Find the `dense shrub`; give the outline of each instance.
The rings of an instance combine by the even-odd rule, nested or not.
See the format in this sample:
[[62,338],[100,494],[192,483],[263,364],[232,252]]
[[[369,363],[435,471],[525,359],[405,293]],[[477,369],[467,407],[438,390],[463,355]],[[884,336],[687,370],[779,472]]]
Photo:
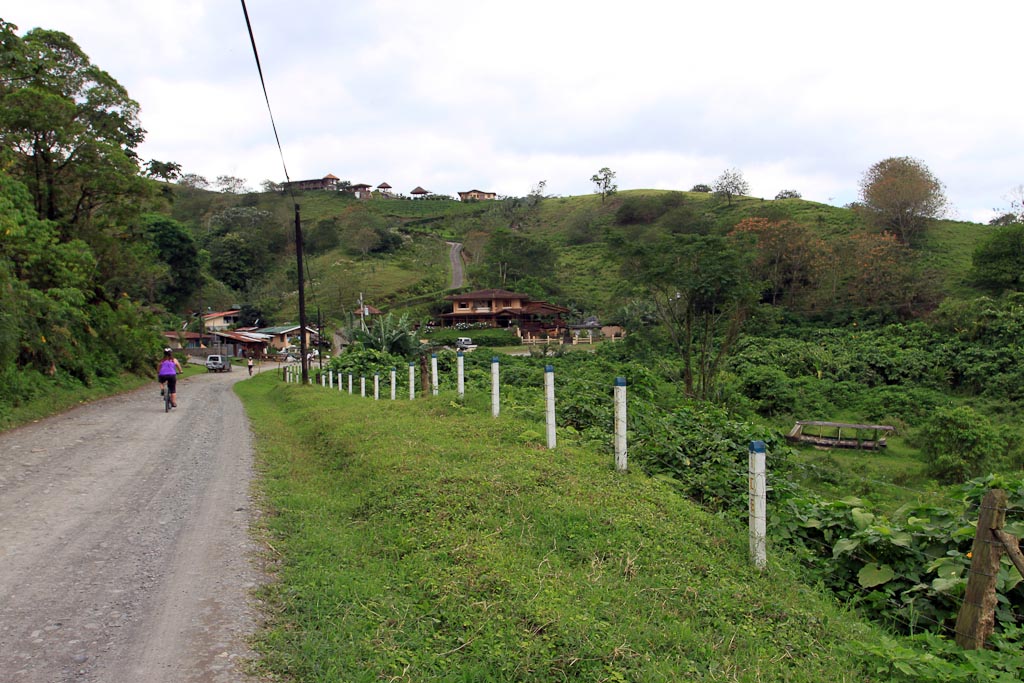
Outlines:
[[927,472],[941,483],[947,484],[964,482],[971,477],[980,475],[988,463],[1002,459],[1007,447],[1005,440],[986,418],[968,406],[938,408],[923,425],[919,435],[920,447],[927,462]]

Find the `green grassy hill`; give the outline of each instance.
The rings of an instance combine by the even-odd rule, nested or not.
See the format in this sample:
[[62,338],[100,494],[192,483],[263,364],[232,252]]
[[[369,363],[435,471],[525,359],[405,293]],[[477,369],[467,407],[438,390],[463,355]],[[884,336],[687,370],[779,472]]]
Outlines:
[[773,554],[768,571],[760,572],[750,564],[744,532],[695,506],[660,481],[637,472],[615,473],[608,455],[565,441],[554,451],[546,450],[535,426],[510,417],[480,419],[488,407],[440,398],[414,401],[375,401],[312,387],[284,384],[269,373],[237,385],[255,429],[269,544],[276,552],[277,580],[264,595],[271,620],[257,639],[265,674],[301,681],[682,681],[892,681],[886,636],[827,597],[795,580],[791,558]]
[[[525,199],[465,203],[452,200],[357,200],[341,193],[307,192],[297,196],[307,248],[316,240],[316,231],[326,225],[335,226],[337,246],[309,254],[310,299],[329,319],[342,320],[359,295],[383,310],[408,310],[418,317],[429,317],[433,310],[424,302],[440,302],[448,285],[447,240],[464,243],[470,287],[484,285],[486,244],[496,230],[510,229],[520,236],[543,243],[555,256],[556,268],[536,275],[544,296],[584,313],[612,317],[623,302],[617,295],[622,283],[618,256],[607,240],[610,233],[623,235],[630,240],[646,240],[666,233],[698,231],[725,233],[746,217],[796,221],[827,242],[855,233],[861,226],[854,211],[797,199],[771,200],[739,196],[728,204],[706,193],[629,189],[602,200],[598,195],[550,198],[531,203]],[[246,297],[275,319],[294,319],[297,309],[293,239],[293,198],[275,193],[232,195],[177,188],[172,208],[173,217],[193,227],[200,243],[208,242],[211,218],[230,207],[247,207],[271,213],[286,246],[274,254],[272,264],[256,275],[247,294],[210,286],[201,294],[204,301],[217,300],[226,307]],[[990,227],[955,221],[937,221],[917,249],[942,294],[969,295],[973,293],[966,280],[975,246],[989,233]],[[401,236],[401,247],[374,254],[359,250],[360,227],[368,225],[388,234]]]

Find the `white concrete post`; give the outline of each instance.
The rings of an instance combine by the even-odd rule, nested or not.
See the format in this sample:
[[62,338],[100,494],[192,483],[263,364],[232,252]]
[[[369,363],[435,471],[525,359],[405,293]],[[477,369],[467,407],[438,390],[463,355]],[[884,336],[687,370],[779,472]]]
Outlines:
[[390,396],[391,400],[396,400],[396,368],[393,367],[390,372]]
[[751,559],[758,568],[764,569],[766,564],[766,446],[764,441],[753,441],[750,443],[748,472],[749,484],[749,543]]
[[614,435],[615,469],[621,472],[627,471],[627,421],[626,380],[622,377],[616,377],[614,387]]
[[464,370],[464,355],[462,351],[457,351],[457,391],[459,399],[463,398],[465,393]]
[[415,366],[414,362],[409,362],[409,399],[414,401],[415,395]]
[[437,356],[436,354],[431,354],[431,373],[432,395],[437,396],[439,392],[438,363]]
[[374,400],[379,400],[379,372],[374,374]]
[[326,388],[327,379],[325,374],[324,373],[320,373],[320,383],[322,387]]
[[328,379],[329,389],[333,390],[334,386],[334,372],[332,368],[330,371],[329,369]]
[[360,393],[361,397],[366,397],[366,380],[365,376],[360,375]]
[[495,355],[492,359],[491,372],[492,386],[491,391],[492,417],[498,417],[500,410],[500,397],[499,374],[499,358]]
[[348,393],[351,394],[353,393],[353,375],[349,372],[348,379]]
[[545,378],[544,382],[545,386],[546,420],[547,434],[547,445],[548,449],[554,449],[556,446],[555,413],[554,372],[553,366],[547,365],[545,368]]

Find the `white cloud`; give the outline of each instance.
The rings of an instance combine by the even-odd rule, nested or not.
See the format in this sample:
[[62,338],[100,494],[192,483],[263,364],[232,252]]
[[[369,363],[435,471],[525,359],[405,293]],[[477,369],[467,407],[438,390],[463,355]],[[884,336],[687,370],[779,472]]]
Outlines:
[[[386,1],[359,4],[306,0],[282,6],[270,0],[249,0],[248,7],[290,173],[295,179],[334,173],[348,179],[451,193],[471,187],[521,195],[542,178],[556,194],[592,193],[589,177],[603,165],[617,170],[620,188],[688,188],[734,166],[744,171],[756,195],[770,197],[781,189],[797,189],[807,198],[844,204],[856,197],[857,182],[866,167],[887,156],[911,155],[923,160],[946,185],[962,217],[985,216],[1010,188],[1020,183],[1024,136],[1018,123],[1017,32],[1024,18],[1024,2],[996,0],[968,8],[948,0],[865,0],[854,5],[791,0],[773,3],[739,0],[724,5],[637,0],[627,6],[605,0],[499,3],[440,0],[429,4]],[[124,0],[89,2],[11,0],[3,12],[24,30],[36,24],[67,32],[140,103],[148,137],[141,155],[172,161],[210,177],[227,173],[258,181],[283,175],[239,4],[210,0],[146,3]]]

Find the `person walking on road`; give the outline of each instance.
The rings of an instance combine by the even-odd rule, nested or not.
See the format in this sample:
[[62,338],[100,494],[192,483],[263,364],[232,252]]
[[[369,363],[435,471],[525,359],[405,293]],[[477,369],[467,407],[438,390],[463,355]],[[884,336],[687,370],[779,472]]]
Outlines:
[[252,355],[250,354],[247,361],[248,372],[249,376],[253,376],[254,364],[254,360]]

